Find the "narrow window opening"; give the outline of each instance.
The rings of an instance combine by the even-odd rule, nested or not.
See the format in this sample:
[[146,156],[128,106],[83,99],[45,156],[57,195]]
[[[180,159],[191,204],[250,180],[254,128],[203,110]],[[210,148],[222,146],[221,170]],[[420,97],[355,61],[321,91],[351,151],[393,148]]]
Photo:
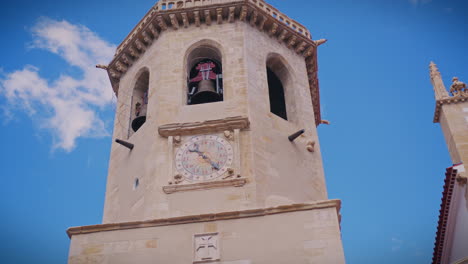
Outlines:
[[148,103],[149,77],[149,72],[145,71],[145,72],[141,74],[137,81],[133,92],[132,101],[132,115],[131,120],[132,118],[131,125],[132,130],[130,135],[139,130],[142,125],[146,122],[147,109]]
[[137,177],[134,182],[133,188],[134,190],[138,188],[139,184],[139,180]]
[[283,85],[281,81],[275,73],[267,66],[267,75],[269,92],[270,106],[270,112],[288,121],[287,116],[285,98],[284,90]]

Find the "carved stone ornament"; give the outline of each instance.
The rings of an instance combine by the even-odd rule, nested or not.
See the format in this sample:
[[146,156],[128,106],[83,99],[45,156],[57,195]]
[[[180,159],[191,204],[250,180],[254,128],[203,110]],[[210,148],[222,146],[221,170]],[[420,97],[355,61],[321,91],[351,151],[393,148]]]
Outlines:
[[178,184],[184,181],[184,176],[183,176],[179,174],[178,174],[174,176],[174,183],[177,184]]
[[233,138],[233,133],[231,131],[227,130],[225,130],[224,133],[224,137],[229,140],[233,140],[234,136]]
[[193,263],[207,263],[216,261],[220,260],[219,237],[218,233],[210,233],[206,234],[200,234],[194,236],[194,258]]
[[457,96],[459,97],[464,96],[468,96],[468,91],[465,83],[462,82],[458,80],[458,77],[453,77],[452,82],[453,82],[450,88],[450,92],[453,96]]
[[179,145],[180,145],[180,144],[182,140],[181,136],[175,136],[173,141],[175,146]]

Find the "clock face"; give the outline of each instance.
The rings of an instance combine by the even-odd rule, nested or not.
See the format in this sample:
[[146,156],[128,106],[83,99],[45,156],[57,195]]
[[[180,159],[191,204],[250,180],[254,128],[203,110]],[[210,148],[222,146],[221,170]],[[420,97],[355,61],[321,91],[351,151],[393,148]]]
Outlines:
[[200,135],[191,138],[178,149],[175,160],[176,168],[179,174],[183,176],[186,180],[191,182],[196,181],[202,181],[216,179],[225,173],[232,164],[233,160],[233,149],[230,143],[226,140],[216,135]]

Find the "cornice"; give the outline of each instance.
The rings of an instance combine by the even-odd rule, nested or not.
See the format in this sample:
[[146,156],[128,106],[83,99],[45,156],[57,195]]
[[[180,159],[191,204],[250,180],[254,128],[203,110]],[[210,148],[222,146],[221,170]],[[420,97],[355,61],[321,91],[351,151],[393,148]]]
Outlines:
[[456,181],[457,170],[452,167],[446,169],[446,177],[444,181],[444,185],[439,213],[439,217],[435,241],[434,245],[432,263],[435,264],[441,264],[442,260],[444,245],[448,242],[446,241],[447,231],[448,219],[455,185]]
[[218,213],[186,216],[166,218],[143,221],[116,223],[105,224],[77,227],[72,227],[67,230],[67,233],[70,239],[74,235],[88,234],[100,232],[126,230],[128,229],[145,228],[185,224],[236,219],[252,217],[258,217],[270,215],[294,212],[330,208],[336,208],[338,219],[340,219],[341,200],[324,200],[309,203],[288,205],[266,208],[252,209],[248,210],[224,212]]
[[436,100],[436,103],[434,117],[433,121],[434,123],[438,123],[440,120],[440,116],[441,110],[443,105],[453,104],[460,103],[468,101],[468,94],[460,94],[462,95],[447,97],[442,99]]
[[189,135],[200,134],[210,132],[239,129],[245,129],[249,128],[250,123],[248,117],[238,116],[236,117],[228,117],[223,119],[211,120],[199,122],[177,123],[162,125],[158,129],[159,134],[164,137]]
[[204,182],[189,184],[182,184],[176,185],[172,184],[172,185],[163,186],[163,191],[167,194],[171,194],[177,192],[189,191],[196,190],[204,190],[223,187],[240,187],[244,186],[247,182],[247,178],[236,178],[238,179],[233,179],[213,181]]
[[304,57],[306,64],[312,102],[314,108],[316,125],[318,126],[321,122],[319,84],[317,74],[318,69],[317,62],[317,48],[323,41],[313,41],[308,30],[300,24],[284,15],[262,0],[234,0],[230,1],[210,0],[206,4],[189,6],[184,0],[182,7],[172,7],[171,9],[161,10],[162,5],[170,1],[159,1],[143,18],[118,47],[115,56],[108,66],[107,71],[114,91],[117,96],[120,79],[147,49],[154,42],[167,30],[177,30],[181,27],[198,27],[202,24],[210,25],[214,24],[231,23],[237,20],[247,23],[281,42],[290,49]]

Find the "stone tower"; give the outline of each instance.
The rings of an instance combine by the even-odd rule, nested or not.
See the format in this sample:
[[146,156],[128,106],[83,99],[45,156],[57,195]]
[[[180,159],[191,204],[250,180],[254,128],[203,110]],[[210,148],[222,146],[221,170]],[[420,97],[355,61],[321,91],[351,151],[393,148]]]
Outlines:
[[118,142],[112,145],[103,220],[100,225],[69,228],[67,232],[71,239],[69,263],[228,263],[232,264],[283,263],[344,263],[339,220],[340,200],[328,200],[316,126],[321,123],[317,65],[317,47],[326,40],[313,41],[307,29],[262,0],[188,0],[178,1],[160,0],[141,20],[118,47],[114,58],[106,67],[114,90],[118,97],[113,138]]
[[435,64],[431,61],[430,66],[430,77],[434,88],[436,103],[436,107],[434,117],[434,123],[440,123],[442,129],[445,137],[448,148],[453,164],[463,163],[464,164],[468,164],[468,90],[463,82],[460,82],[456,76],[452,80],[453,83],[450,88],[450,95],[443,83],[440,72]]
[[430,66],[430,76],[434,89],[436,102],[436,106],[434,118],[434,123],[440,123],[448,148],[453,165],[447,168],[445,181],[433,255],[433,264],[468,263],[468,200],[467,175],[465,168],[468,163],[468,90],[465,83],[459,81],[457,77],[453,77],[449,93],[444,85],[440,72],[435,64],[431,61]]

